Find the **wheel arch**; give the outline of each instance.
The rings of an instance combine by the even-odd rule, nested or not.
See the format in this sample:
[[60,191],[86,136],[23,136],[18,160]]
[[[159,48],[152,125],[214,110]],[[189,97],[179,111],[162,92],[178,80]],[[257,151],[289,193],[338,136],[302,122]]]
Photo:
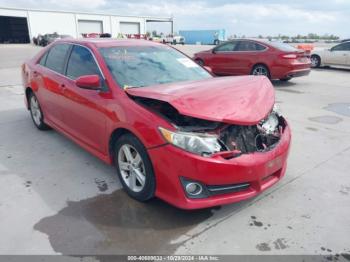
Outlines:
[[271,80],[272,76],[270,67],[265,63],[263,62],[256,62],[258,63],[254,63],[251,68],[250,73],[251,75],[253,71],[256,66],[261,65],[267,68],[269,77]]
[[114,155],[113,151],[115,142],[122,136],[126,134],[130,134],[134,136],[142,142],[142,141],[135,133],[128,129],[123,127],[119,127],[119,128],[114,129],[109,138],[108,149],[110,162],[113,163],[114,159]]
[[311,57],[318,57],[319,61],[319,64],[321,67],[322,63],[322,59],[320,55],[318,54],[311,54],[310,58]]

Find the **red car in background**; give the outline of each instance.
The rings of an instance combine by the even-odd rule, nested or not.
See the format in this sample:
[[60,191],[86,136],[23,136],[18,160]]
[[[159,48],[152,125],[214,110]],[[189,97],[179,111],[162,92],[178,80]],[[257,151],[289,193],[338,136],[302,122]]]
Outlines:
[[287,81],[294,77],[308,75],[310,71],[311,63],[307,54],[302,50],[297,49],[287,44],[277,42],[252,40],[248,39],[240,39],[226,42],[217,46],[211,50],[199,52],[194,55],[194,60],[200,65],[210,67],[213,73],[217,75],[264,75],[271,79],[279,79],[283,81]]
[[279,181],[285,173],[291,136],[291,132],[287,122],[274,106],[274,92],[271,82],[265,77],[244,76],[215,78],[192,60],[170,46],[143,40],[122,40],[87,39],[83,40],[59,40],[44,49],[37,55],[22,66],[22,74],[26,104],[35,126],[40,130],[54,128],[108,164],[114,164],[124,190],[132,197],[143,202],[156,196],[180,208],[193,209],[232,203],[253,197]]

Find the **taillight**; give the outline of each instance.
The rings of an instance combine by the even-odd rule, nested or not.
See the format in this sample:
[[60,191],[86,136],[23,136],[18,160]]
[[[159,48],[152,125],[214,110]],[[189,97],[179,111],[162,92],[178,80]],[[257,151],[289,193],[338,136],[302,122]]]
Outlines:
[[296,59],[297,57],[297,55],[295,54],[286,54],[282,55],[282,58],[289,59]]

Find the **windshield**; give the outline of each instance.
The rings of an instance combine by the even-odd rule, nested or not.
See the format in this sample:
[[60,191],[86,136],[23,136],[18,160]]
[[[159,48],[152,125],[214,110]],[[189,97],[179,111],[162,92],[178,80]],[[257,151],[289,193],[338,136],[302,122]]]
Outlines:
[[135,87],[144,87],[153,85],[185,81],[199,80],[212,77],[208,72],[199,66],[192,60],[172,48],[166,46],[162,47],[152,46],[140,46],[120,47],[112,47],[100,48],[100,52],[104,58],[107,65],[115,80],[122,88]]
[[276,48],[282,51],[289,52],[295,52],[299,50],[294,47],[288,44],[279,42],[275,42],[269,41],[270,42],[265,42],[268,44],[275,48]]

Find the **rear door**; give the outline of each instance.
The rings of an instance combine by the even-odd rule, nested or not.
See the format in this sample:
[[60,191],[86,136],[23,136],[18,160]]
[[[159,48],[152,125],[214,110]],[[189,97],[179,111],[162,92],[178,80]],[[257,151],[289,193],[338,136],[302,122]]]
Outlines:
[[340,65],[345,66],[348,64],[350,51],[350,43],[342,43],[338,45],[337,45],[332,48],[331,49],[329,53],[328,51],[328,56],[326,59],[326,63],[332,65]]
[[[64,114],[64,121],[67,127],[67,132],[90,147],[102,153],[105,153],[105,146],[104,141],[106,129],[106,119],[108,115],[105,109],[108,102],[108,89],[105,84],[103,75],[90,49],[84,46],[78,45],[73,45],[67,64],[66,70],[67,82],[63,92],[64,102],[65,106],[63,110]],[[81,88],[76,85],[75,80],[79,77],[85,75],[99,75],[101,80],[101,87],[105,88],[105,91],[90,90]]]
[[70,44],[60,43],[62,44],[57,44],[50,48],[42,57],[33,72],[35,81],[38,85],[38,98],[43,110],[46,119],[52,122],[56,125],[60,127],[64,126],[63,120],[62,101],[62,88],[64,84],[65,80],[64,71],[65,64],[70,47]]
[[267,49],[265,46],[254,41],[246,40],[241,40],[234,51],[234,54],[235,58],[232,65],[233,70],[235,73],[235,75],[246,75],[250,74],[253,66],[255,64],[262,61],[258,58],[260,58],[261,53]]
[[235,62],[234,49],[235,49],[238,42],[239,41],[231,41],[222,44],[213,49],[213,52],[209,59],[206,62],[211,68],[213,72],[214,73],[218,75],[233,75],[235,74],[233,66],[232,66]]

